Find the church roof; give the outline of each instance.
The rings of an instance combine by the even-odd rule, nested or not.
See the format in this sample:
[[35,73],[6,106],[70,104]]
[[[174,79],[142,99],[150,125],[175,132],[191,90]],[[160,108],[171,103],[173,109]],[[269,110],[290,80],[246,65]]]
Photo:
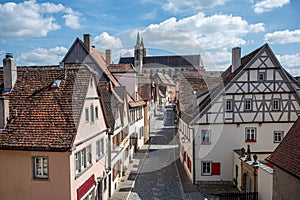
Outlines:
[[[147,68],[147,65],[152,67],[156,66],[159,67],[163,65],[163,66],[174,67],[197,67],[202,65],[201,56],[199,55],[170,55],[168,56],[147,56],[143,58],[144,69],[145,68]],[[121,57],[119,61],[119,64],[134,64],[134,57]]]

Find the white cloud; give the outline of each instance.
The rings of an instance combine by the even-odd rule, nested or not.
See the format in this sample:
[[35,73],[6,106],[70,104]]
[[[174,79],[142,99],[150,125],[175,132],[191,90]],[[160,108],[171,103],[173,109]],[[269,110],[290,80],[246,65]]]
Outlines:
[[186,0],[169,0],[163,5],[163,9],[169,11],[177,13],[189,11],[198,11],[204,8],[210,8],[219,5],[223,5],[227,0]]
[[300,52],[299,52],[295,54],[280,55],[276,55],[276,56],[280,62],[282,66],[288,70],[291,74],[295,76],[299,76],[300,74]]
[[276,8],[277,8],[281,7],[289,3],[291,1],[287,0],[263,0],[258,2],[254,5],[253,9],[254,7],[254,12],[258,14],[271,11]]
[[295,43],[299,43],[300,41],[300,29],[292,31],[288,30],[280,31],[276,31],[272,33],[268,33],[264,36],[264,40],[267,42],[274,44],[278,44]]
[[20,65],[38,65],[36,64],[43,65],[56,65],[62,60],[63,56],[67,53],[67,49],[64,47],[57,47],[59,46],[52,48],[48,49],[42,48],[37,48],[29,52],[22,54],[21,55],[21,56],[17,58],[17,64]]
[[[230,57],[228,57],[232,47],[244,45],[248,42],[243,38],[249,33],[257,33],[265,31],[264,23],[250,24],[239,16],[217,14],[210,16],[205,16],[205,13],[200,12],[198,14],[177,20],[176,18],[170,18],[158,24],[152,24],[140,31],[141,36],[144,37],[146,48],[155,48],[172,52],[176,54],[180,52],[179,54],[206,53],[209,57],[213,58],[214,63],[223,68],[229,63]],[[133,31],[131,34],[131,38],[136,38],[137,31]]]
[[107,49],[111,49],[122,48],[123,46],[121,40],[118,38],[110,35],[106,32],[104,32],[99,35],[95,37],[94,41],[96,45],[97,48],[103,50]]
[[62,13],[67,13],[64,16],[66,26],[73,28],[80,28],[79,19],[80,13],[73,11],[71,8],[65,7],[61,4],[45,3],[38,4],[35,0],[30,0],[19,3],[10,2],[2,4],[0,4],[0,37],[5,38],[15,38],[38,37],[42,37],[47,36],[48,32],[57,30],[61,28],[53,14]]
[[76,29],[79,29],[81,26],[79,22],[79,18],[81,15],[81,13],[75,11],[70,8],[67,8],[66,11],[67,15],[66,13],[63,17],[65,20],[65,24],[69,27]]

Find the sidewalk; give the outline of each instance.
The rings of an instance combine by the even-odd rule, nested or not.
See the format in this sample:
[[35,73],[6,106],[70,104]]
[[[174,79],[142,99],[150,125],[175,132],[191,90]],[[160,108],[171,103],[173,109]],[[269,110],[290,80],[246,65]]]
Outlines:
[[197,185],[193,185],[187,176],[187,175],[181,163],[179,158],[175,161],[176,163],[176,164],[181,181],[182,187],[183,187],[183,191],[185,195],[185,199],[188,200],[203,200],[204,198],[202,194],[200,192]]
[[144,160],[148,151],[150,144],[145,144],[142,148],[138,150],[138,151],[135,155],[128,167],[124,177],[123,176],[121,180],[119,183],[118,187],[110,199],[111,200],[127,200],[134,186],[136,178],[140,168],[141,167]]

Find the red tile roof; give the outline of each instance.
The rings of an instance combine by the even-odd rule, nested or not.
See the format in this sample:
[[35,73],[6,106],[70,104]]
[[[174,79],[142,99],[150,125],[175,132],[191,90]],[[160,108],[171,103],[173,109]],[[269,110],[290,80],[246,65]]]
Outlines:
[[[66,71],[56,66],[48,67],[18,67],[18,77],[15,85],[12,91],[9,95],[10,103],[9,102],[10,119],[5,129],[0,132],[0,149],[40,150],[43,151],[65,151],[71,149],[73,141],[77,132],[77,128],[82,108],[91,74],[87,67],[72,66],[66,66]],[[60,84],[58,88],[52,88],[51,86],[55,80],[61,80]],[[64,78],[66,72],[66,80]]]
[[293,175],[299,178],[300,180],[300,145],[299,147],[300,141],[300,117],[299,117],[282,141],[272,154],[267,158],[267,160],[276,166]]
[[137,73],[137,72],[133,65],[131,64],[111,64],[108,66],[108,70],[112,73],[122,73],[133,72]]

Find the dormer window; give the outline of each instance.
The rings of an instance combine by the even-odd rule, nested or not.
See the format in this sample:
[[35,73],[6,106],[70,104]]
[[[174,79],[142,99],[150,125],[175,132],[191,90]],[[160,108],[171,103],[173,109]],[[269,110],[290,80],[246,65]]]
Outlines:
[[51,87],[52,89],[59,88],[61,81],[62,80],[56,80],[52,83]]

